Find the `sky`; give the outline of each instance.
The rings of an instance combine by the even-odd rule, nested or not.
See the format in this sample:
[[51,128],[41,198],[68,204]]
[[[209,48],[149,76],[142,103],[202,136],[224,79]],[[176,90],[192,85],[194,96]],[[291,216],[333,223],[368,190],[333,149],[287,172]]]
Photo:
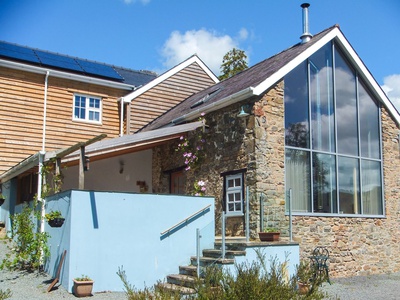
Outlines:
[[[223,56],[234,47],[244,50],[248,58],[248,65],[251,66],[299,42],[302,31],[302,11],[300,5],[306,1],[290,0],[112,0],[0,0],[0,40],[13,43],[137,70],[150,70],[160,74],[173,67],[194,54],[198,55],[210,68],[218,76]],[[374,77],[400,112],[400,0],[310,0],[309,15],[310,33],[315,34],[327,28],[337,24]]]

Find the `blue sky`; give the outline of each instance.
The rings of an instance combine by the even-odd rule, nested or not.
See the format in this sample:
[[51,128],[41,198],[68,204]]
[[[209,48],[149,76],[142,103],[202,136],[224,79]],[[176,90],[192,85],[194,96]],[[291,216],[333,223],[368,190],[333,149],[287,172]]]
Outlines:
[[[113,0],[0,0],[0,40],[116,65],[138,70],[149,70],[161,73],[177,64],[195,53],[218,75],[223,55],[233,47],[237,47],[246,51],[250,66],[299,42],[302,31],[302,15],[300,4],[306,1],[287,0]],[[311,0],[309,10],[310,32],[315,34],[335,24],[339,24],[342,31],[378,82],[384,89],[400,112],[400,0]]]

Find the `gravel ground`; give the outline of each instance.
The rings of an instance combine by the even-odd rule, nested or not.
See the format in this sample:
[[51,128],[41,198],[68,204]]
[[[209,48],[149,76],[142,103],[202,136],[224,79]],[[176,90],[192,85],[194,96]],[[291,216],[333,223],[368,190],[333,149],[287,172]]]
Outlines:
[[[365,276],[360,276],[348,278],[333,278],[331,286],[325,282],[322,286],[322,290],[328,293],[330,299],[353,300],[367,300],[371,299],[378,300],[382,299],[389,300],[400,299],[400,273],[394,273],[396,274]],[[0,290],[10,289],[12,293],[11,299],[15,300],[38,299],[76,299],[75,296],[67,292],[65,288],[57,284],[51,292],[47,293],[47,289],[52,280],[52,278],[46,274],[15,272],[0,270]],[[94,293],[92,297],[86,299],[105,300],[127,299],[124,292],[103,292],[101,293]],[[8,251],[4,242],[0,239],[0,262],[4,257],[5,253]]]

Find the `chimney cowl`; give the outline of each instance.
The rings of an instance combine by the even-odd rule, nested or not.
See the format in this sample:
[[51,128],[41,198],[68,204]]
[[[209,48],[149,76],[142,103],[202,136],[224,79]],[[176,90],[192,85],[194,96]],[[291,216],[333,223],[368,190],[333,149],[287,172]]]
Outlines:
[[302,18],[303,22],[303,33],[300,38],[301,39],[301,43],[306,43],[311,40],[312,36],[309,32],[308,12],[308,9],[310,5],[309,3],[302,3],[301,6],[303,10],[303,14]]

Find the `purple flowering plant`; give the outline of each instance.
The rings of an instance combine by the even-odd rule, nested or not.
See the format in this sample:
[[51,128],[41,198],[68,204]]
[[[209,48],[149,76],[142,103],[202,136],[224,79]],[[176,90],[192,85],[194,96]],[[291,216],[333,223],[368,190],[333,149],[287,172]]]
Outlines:
[[[196,138],[189,141],[188,136],[181,136],[180,141],[175,151],[181,152],[184,159],[185,167],[185,171],[187,171],[195,169],[201,160],[203,156],[203,152],[205,141],[202,135],[203,131],[201,128],[196,130]],[[194,196],[204,196],[206,189],[206,182],[201,180],[194,182]],[[198,121],[204,121],[204,113],[202,113]]]

